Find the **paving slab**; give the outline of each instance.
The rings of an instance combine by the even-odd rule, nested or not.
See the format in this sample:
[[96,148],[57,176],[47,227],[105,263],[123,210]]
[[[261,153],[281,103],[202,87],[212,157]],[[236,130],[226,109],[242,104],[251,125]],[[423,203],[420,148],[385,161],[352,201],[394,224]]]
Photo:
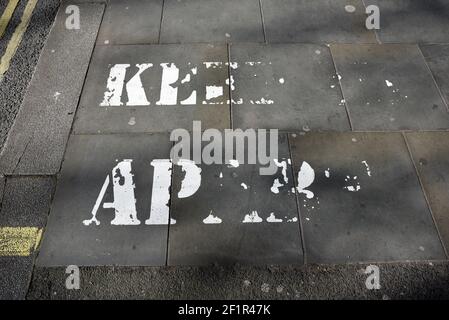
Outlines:
[[79,4],[81,15],[81,28],[76,30],[68,30],[65,26],[66,16],[65,11],[66,5],[65,1],[59,11],[54,25],[49,35],[19,112],[0,156],[0,172],[7,174],[54,174],[59,171],[67,139],[69,134],[90,58],[105,5],[91,3]]
[[423,54],[428,65],[429,66],[441,93],[442,94],[447,106],[449,106],[449,45],[424,45],[419,47]]
[[377,32],[381,42],[390,43],[449,43],[449,34],[446,32],[449,27],[449,3],[444,0],[425,1],[415,0],[399,0],[395,1],[383,0],[364,0],[365,6],[376,5],[380,8],[380,28]]
[[[6,182],[2,208],[0,214],[0,233],[4,234],[4,228],[12,228],[16,236],[20,236],[19,228],[36,228],[41,230],[45,227],[55,186],[55,179],[48,177],[8,177]],[[36,247],[39,243],[39,232],[37,232],[34,238],[28,240],[35,242],[32,248],[22,254],[5,254],[8,250],[8,244],[3,243],[0,252],[0,286],[2,289],[0,292],[0,299],[24,299],[26,295],[31,278],[36,254]],[[9,245],[15,245],[12,241]],[[17,237],[16,242],[21,240]]]
[[164,3],[164,8],[161,31],[161,43],[224,42],[264,42],[264,35],[260,8],[258,0],[230,0],[226,1],[214,0],[166,0]]
[[444,259],[445,255],[406,146],[403,136],[399,133],[308,133],[304,135],[290,135],[292,159],[295,172],[301,171],[298,175],[298,186],[308,185],[313,176],[310,169],[314,170],[314,179],[310,187],[306,188],[309,192],[300,194],[299,202],[305,242],[306,259],[307,263],[336,263]]
[[158,43],[159,39],[159,33],[162,11],[163,0],[132,0],[126,1],[116,0],[112,0],[108,2],[98,36],[97,44],[141,44]]
[[168,159],[171,144],[167,135],[75,135],[70,139],[47,226],[37,264],[44,266],[85,265],[165,265],[166,259],[167,233],[167,225],[146,225],[145,221],[150,213],[150,206],[152,195],[153,168],[151,164],[153,159]]
[[297,42],[304,43],[377,43],[376,37],[374,32],[366,29],[365,24],[366,17],[364,4],[359,0],[319,0],[315,1],[299,0],[285,0],[280,2],[275,0],[261,0],[262,5],[267,41],[271,43],[275,42],[280,43]]
[[[168,265],[209,265],[216,264],[223,265],[242,264],[257,265],[302,264],[302,249],[300,232],[291,166],[287,164],[289,157],[287,135],[279,135],[279,162],[284,164],[272,175],[260,175],[260,165],[255,164],[241,163],[237,166],[228,164],[197,165],[201,170],[201,185],[193,195],[184,198],[182,191],[183,180],[187,178],[186,173],[180,166],[174,166],[172,202],[170,217],[176,220],[176,224],[170,225]],[[284,181],[283,170],[286,177],[289,181]]]
[[448,182],[449,180],[449,133],[445,132],[421,132],[419,133],[408,133],[406,136],[413,158],[430,205],[432,212],[446,249],[449,249],[449,200]]
[[226,46],[205,45],[149,45],[101,46],[95,49],[73,130],[78,133],[167,132],[177,128],[191,128],[193,120],[202,121],[203,128],[230,128],[229,90],[226,81],[229,76],[227,63],[228,59]]
[[349,123],[338,80],[328,46],[308,44],[242,45],[231,45],[230,55],[232,63],[231,70],[235,88],[232,92],[233,127],[238,128],[274,128],[284,130],[301,130],[305,129],[328,130],[350,130]]
[[339,76],[344,96],[354,130],[432,130],[449,128],[449,115],[424,59],[417,45],[387,44],[389,45],[332,45],[331,50]]

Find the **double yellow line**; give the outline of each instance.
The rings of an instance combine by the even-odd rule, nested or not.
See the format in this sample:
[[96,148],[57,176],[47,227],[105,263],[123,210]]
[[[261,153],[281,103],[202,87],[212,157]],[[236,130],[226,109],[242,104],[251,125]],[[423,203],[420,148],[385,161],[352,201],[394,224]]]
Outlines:
[[[20,24],[16,28],[10,40],[9,41],[4,54],[1,58],[0,63],[0,82],[6,72],[9,68],[12,59],[19,45],[28,26],[35,7],[38,0],[28,0],[27,4],[24,10],[22,15]],[[10,0],[3,13],[0,19],[0,39],[1,39],[8,24],[18,4],[19,0]]]
[[[0,227],[0,256],[28,256],[35,251],[39,244],[42,233],[42,229],[34,227]],[[5,73],[9,68],[12,59],[19,45],[28,26],[35,7],[38,0],[28,0],[27,4],[22,14],[21,20],[19,24],[16,28],[12,36],[0,61],[0,82]],[[20,0],[10,0],[0,18],[0,39],[2,38]]]

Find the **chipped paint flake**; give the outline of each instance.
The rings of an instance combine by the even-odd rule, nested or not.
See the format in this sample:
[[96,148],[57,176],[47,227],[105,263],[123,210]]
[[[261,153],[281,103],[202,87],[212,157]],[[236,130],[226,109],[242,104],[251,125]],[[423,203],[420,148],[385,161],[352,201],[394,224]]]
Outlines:
[[262,218],[260,218],[257,211],[252,211],[251,214],[249,214],[245,215],[243,222],[244,223],[259,223],[263,221]]
[[229,163],[228,167],[232,167],[236,168],[239,167],[239,161],[234,159],[230,159],[229,162]]
[[[288,183],[287,170],[287,163],[288,162],[284,161],[279,162],[277,159],[273,159],[276,166],[282,168],[282,172],[283,178],[285,183]],[[291,161],[290,158],[289,160]]]
[[187,74],[181,81],[182,84],[187,83],[191,81],[191,77],[190,74]]
[[366,162],[365,160],[361,162],[365,165],[367,174],[370,178],[371,176],[371,171],[369,166],[367,162],[367,160]]
[[212,211],[211,209],[209,216],[204,219],[203,222],[205,224],[221,224],[222,222],[222,218],[221,220],[218,216],[214,216],[212,213]]
[[305,189],[309,187],[314,181],[315,177],[315,173],[314,170],[307,162],[303,161],[303,162],[300,169],[298,173],[298,184],[297,189],[298,193],[302,193],[305,194],[308,199],[312,199],[314,197],[314,193],[312,191],[306,190]]
[[271,212],[269,217],[266,220],[267,222],[272,223],[279,223],[284,221],[281,219],[276,218],[274,212]]
[[276,178],[273,183],[272,187],[271,188],[271,192],[275,193],[273,194],[278,194],[279,192],[279,188],[285,185],[281,183],[280,184],[279,179]]
[[202,169],[195,164],[193,160],[182,159],[178,161],[178,165],[182,166],[182,171],[185,172],[185,176],[181,183],[181,188],[178,194],[178,198],[185,198],[189,197],[195,193],[199,188],[201,184],[201,173]]
[[356,10],[355,6],[351,5],[346,5],[345,7],[345,11],[349,13],[354,13]]
[[222,86],[218,86],[212,85],[214,86],[206,86],[206,100],[211,100],[211,99],[219,97],[223,95],[223,88]]
[[212,68],[216,68],[221,67],[222,63],[223,62],[203,62],[203,63],[206,67],[206,69]]
[[358,178],[359,177],[355,176],[351,178],[350,176],[346,176],[345,181],[346,182],[351,184],[342,188],[345,189],[351,192],[358,192],[361,188],[360,184],[357,180]]

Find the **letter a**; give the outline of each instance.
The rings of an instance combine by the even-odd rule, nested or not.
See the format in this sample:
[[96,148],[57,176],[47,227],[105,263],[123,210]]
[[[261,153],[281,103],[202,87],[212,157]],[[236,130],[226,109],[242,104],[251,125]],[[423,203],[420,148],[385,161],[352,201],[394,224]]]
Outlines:
[[[139,225],[140,221],[137,219],[136,202],[134,191],[135,186],[133,180],[133,175],[131,172],[131,164],[132,160],[126,159],[117,164],[112,171],[112,178],[114,202],[110,203],[104,203],[103,208],[115,208],[115,217],[111,222],[112,225]],[[82,221],[84,225],[90,225],[93,221],[97,226],[101,223],[96,217],[98,209],[103,199],[110,182],[109,174],[104,182],[99,195],[92,211],[92,219]]]

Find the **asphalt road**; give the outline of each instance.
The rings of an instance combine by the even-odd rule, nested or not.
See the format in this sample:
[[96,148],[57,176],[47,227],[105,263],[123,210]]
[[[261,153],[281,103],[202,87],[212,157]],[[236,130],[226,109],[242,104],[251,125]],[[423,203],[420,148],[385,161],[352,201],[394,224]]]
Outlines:
[[88,267],[80,268],[80,290],[67,290],[65,286],[66,277],[65,268],[35,268],[34,275],[28,294],[27,299],[371,299],[375,300],[404,299],[449,299],[449,263],[421,262],[419,263],[405,263],[379,264],[379,290],[368,290],[365,285],[367,276],[364,272],[367,265],[360,264],[298,267],[254,267],[244,266],[223,267],[219,266],[199,267],[165,267],[161,268],[141,267]]
[[[12,60],[9,68],[0,84],[0,149],[4,144],[8,133],[14,121],[22,101],[25,92],[39,58],[41,50],[46,40],[47,35],[53,23],[59,4],[60,0],[39,0],[35,8],[33,16],[15,55]],[[17,26],[20,22],[27,1],[21,0],[18,5],[8,25],[4,35],[0,40],[0,56],[2,56],[9,41]],[[0,5],[0,12],[2,12],[8,1],[2,1]]]

